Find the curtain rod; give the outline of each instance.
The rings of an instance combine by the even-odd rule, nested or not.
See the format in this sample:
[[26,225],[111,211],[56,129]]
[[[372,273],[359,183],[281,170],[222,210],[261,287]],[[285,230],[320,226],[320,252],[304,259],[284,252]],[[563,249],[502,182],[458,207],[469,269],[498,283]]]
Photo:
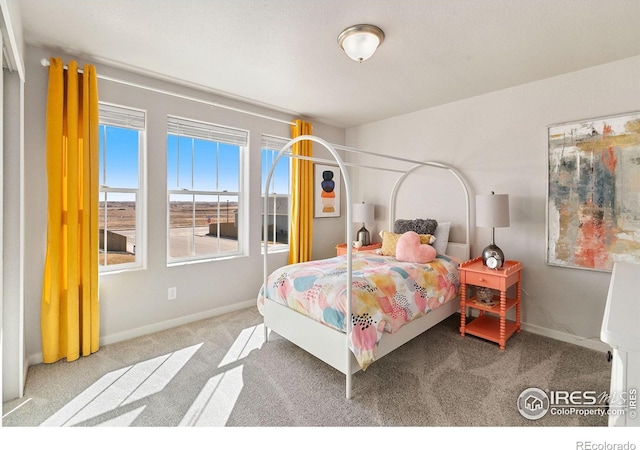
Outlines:
[[[176,93],[131,82],[118,79],[103,75],[98,74],[97,78],[133,87],[151,91],[184,99],[212,106],[262,118],[290,125],[296,125],[296,123],[289,121],[237,108],[226,105]],[[50,62],[47,58],[42,58],[40,62],[43,67],[50,67]],[[68,66],[64,64],[63,68],[68,71]],[[83,73],[83,69],[78,69],[78,73]]]

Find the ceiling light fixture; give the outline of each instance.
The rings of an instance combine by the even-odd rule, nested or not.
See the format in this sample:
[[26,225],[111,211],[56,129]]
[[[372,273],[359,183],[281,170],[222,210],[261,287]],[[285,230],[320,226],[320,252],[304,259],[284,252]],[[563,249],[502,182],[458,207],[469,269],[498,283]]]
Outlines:
[[342,31],[338,37],[338,42],[340,46],[350,58],[356,61],[361,62],[371,57],[379,46],[383,41],[385,36],[383,30],[373,25],[362,24],[349,27]]

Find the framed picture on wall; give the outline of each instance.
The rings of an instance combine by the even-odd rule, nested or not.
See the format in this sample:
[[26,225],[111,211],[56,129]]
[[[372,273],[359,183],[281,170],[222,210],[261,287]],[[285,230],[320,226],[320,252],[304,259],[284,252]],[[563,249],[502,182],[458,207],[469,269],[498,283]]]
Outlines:
[[612,271],[615,261],[640,262],[640,112],[604,117],[563,124],[548,126],[548,133],[547,261],[548,265],[603,271]]
[[340,217],[340,198],[341,176],[340,170],[338,166],[315,164],[314,181],[314,217],[318,218],[327,217]]

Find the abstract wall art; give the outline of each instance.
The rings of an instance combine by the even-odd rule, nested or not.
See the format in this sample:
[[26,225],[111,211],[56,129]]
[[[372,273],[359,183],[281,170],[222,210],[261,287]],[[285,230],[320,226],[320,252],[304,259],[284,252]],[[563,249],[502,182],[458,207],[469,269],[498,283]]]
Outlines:
[[622,115],[591,119],[573,123],[548,126],[548,151],[547,248],[547,264],[551,265],[611,272],[616,261],[640,263],[640,112]]
[[315,164],[314,187],[314,217],[340,217],[340,196],[341,176],[339,167],[319,164]]

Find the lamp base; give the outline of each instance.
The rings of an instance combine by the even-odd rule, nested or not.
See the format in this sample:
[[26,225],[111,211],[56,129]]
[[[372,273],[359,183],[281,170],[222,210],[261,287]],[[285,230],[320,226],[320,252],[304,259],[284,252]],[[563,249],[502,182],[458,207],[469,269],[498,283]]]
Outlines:
[[496,245],[493,243],[484,248],[482,255],[482,259],[484,265],[494,269],[501,268],[505,260],[503,251]]
[[363,226],[357,233],[357,240],[361,242],[363,246],[367,246],[370,245],[370,234],[368,230]]

